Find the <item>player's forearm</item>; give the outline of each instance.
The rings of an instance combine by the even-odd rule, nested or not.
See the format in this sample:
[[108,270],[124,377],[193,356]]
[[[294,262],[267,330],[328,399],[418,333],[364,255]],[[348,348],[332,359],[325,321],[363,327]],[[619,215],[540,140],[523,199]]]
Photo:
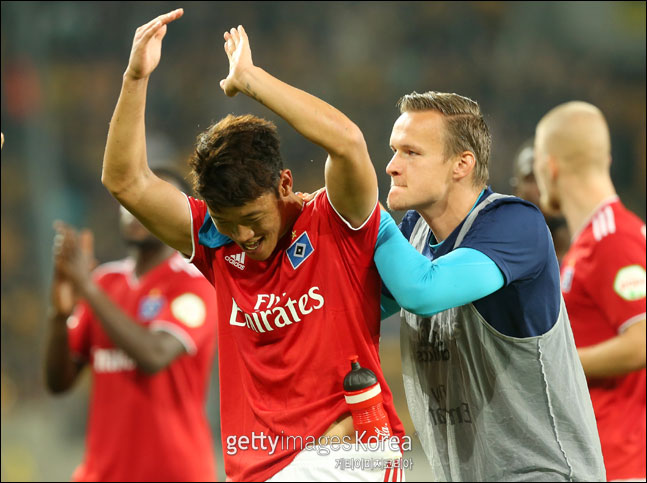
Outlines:
[[406,310],[417,315],[428,316],[455,307],[467,304],[491,294],[500,289],[504,283],[503,275],[493,261],[483,254],[470,248],[459,248],[436,260],[431,261],[417,251],[401,233],[388,213],[382,210],[380,227],[374,257],[375,262],[382,280],[397,303]]
[[91,280],[79,286],[80,293],[89,304],[110,340],[136,362],[138,368],[147,373],[154,373],[166,366],[169,362],[167,355],[159,342],[158,334],[152,332],[139,325],[127,315]]
[[366,149],[364,138],[359,128],[344,114],[326,102],[297,88],[291,86],[274,77],[259,67],[255,66],[245,72],[241,84],[241,91],[266,106],[291,124],[299,133],[312,142],[320,146],[333,156],[351,160],[357,158],[353,153]]
[[143,179],[148,171],[146,152],[145,125],[145,109],[148,78],[134,80],[124,75],[121,93],[111,120],[104,155],[102,175],[102,183],[118,199],[125,194],[132,185]]
[[45,373],[46,385],[49,391],[53,393],[60,393],[69,389],[74,383],[78,375],[79,370],[79,366],[72,357],[69,346],[66,322],[66,316],[58,314],[50,315],[49,326],[49,332],[47,340],[45,360]]
[[[618,376],[645,368],[645,336],[643,327],[642,333],[629,334],[625,333],[593,346],[578,348],[578,352],[585,374],[588,378],[598,378]],[[636,333],[641,330],[637,327]]]

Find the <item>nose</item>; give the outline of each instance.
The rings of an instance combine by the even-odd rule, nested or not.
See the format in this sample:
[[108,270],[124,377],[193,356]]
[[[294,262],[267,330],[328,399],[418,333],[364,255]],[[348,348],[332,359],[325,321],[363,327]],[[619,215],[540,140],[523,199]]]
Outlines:
[[389,176],[394,177],[402,174],[402,168],[400,164],[396,152],[393,156],[387,165],[386,170],[386,172]]
[[254,231],[250,227],[243,225],[237,225],[234,230],[233,234],[237,242],[242,243],[240,244],[246,243],[252,239],[255,235]]

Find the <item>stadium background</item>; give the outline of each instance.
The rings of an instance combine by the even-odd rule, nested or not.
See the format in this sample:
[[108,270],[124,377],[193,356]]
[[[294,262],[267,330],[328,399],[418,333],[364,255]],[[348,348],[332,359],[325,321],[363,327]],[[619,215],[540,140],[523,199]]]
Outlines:
[[[57,218],[95,230],[97,259],[104,262],[126,254],[117,232],[118,206],[99,182],[108,124],[117,99],[135,28],[155,16],[182,5],[186,15],[171,25],[164,41],[161,63],[150,79],[147,109],[148,158],[184,164],[198,132],[228,113],[255,113],[278,123],[286,165],[294,171],[297,190],[310,191],[322,186],[324,152],[306,141],[268,110],[243,96],[227,99],[217,84],[229,70],[221,39],[224,30],[242,23],[249,34],[255,63],[286,82],[315,94],[342,110],[363,130],[379,178],[381,199],[384,203],[390,180],[384,171],[390,157],[388,138],[397,113],[395,103],[402,94],[429,89],[461,93],[479,101],[492,132],[491,185],[498,191],[509,192],[513,158],[520,144],[532,135],[538,118],[559,103],[577,98],[600,106],[610,123],[613,147],[612,177],[626,206],[645,218],[645,2],[566,2],[544,3],[509,2],[425,3],[391,2],[183,2],[2,2],[2,126],[6,139],[1,162],[2,372],[1,384],[2,481],[67,480],[82,456],[89,384],[87,375],[70,394],[52,398],[44,390],[42,366],[51,266],[52,221]],[[382,354],[384,367],[398,400],[398,408],[412,434],[401,386],[397,319],[384,324]],[[428,479],[428,467],[417,447],[410,481]],[[214,431],[218,431],[217,380],[215,373],[208,408]],[[223,477],[221,450],[217,448],[219,475]]]

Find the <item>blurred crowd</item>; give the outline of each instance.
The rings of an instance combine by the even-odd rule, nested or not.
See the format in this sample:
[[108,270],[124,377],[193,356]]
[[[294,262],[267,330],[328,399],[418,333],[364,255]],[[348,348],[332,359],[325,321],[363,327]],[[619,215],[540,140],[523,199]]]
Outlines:
[[42,353],[51,269],[52,221],[57,218],[95,231],[97,259],[104,262],[126,255],[116,230],[118,215],[117,205],[100,183],[102,158],[110,118],[115,105],[135,28],[159,14],[182,5],[185,17],[171,25],[164,41],[161,64],[152,77],[148,92],[147,129],[150,162],[185,164],[198,132],[228,113],[254,113],[277,122],[286,166],[294,171],[297,191],[311,191],[323,185],[324,152],[303,139],[284,122],[246,97],[226,98],[217,84],[228,72],[222,35],[227,28],[243,23],[252,43],[255,63],[280,78],[328,101],[346,113],[363,131],[378,174],[382,202],[390,182],[384,170],[390,158],[389,139],[399,97],[412,91],[435,90],[458,93],[479,101],[493,136],[489,181],[497,191],[510,193],[514,157],[544,113],[559,103],[575,99],[589,101],[602,109],[612,130],[612,177],[625,205],[645,219],[645,2],[527,2],[194,2],[2,2],[2,129],[6,138],[1,167],[2,365],[2,420],[23,403],[46,398],[42,375]]

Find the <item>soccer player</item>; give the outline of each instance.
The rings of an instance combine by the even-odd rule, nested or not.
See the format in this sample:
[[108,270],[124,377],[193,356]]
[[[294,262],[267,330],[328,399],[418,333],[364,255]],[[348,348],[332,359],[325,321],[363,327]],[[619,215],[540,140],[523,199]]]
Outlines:
[[[514,174],[510,181],[514,191],[514,195],[525,200],[529,201],[541,209],[539,200],[540,196],[539,190],[535,176],[533,172],[534,158],[533,140],[529,140],[524,143],[515,157],[513,170]],[[550,231],[555,249],[556,255],[560,264],[570,245],[570,234],[564,218],[559,215],[550,215],[542,212]]]
[[[208,382],[214,356],[216,332],[215,294],[212,286],[180,255],[153,236],[125,209],[121,207],[121,232],[132,253],[127,259],[101,265],[91,275],[92,241],[90,232],[78,233],[59,221],[56,226],[54,278],[52,288],[53,311],[51,316],[46,358],[46,383],[52,393],[61,393],[71,388],[85,365],[90,365],[93,375],[85,457],[73,476],[73,481],[214,481],[216,477],[212,438],[205,411]],[[184,183],[181,177],[158,171],[163,178],[179,188]]]
[[645,480],[646,422],[645,354],[646,350],[645,282],[645,224],[622,204],[616,193],[610,176],[611,152],[610,134],[603,114],[596,106],[583,102],[568,102],[554,108],[543,117],[537,126],[535,142],[536,162],[535,169],[544,209],[563,213],[573,236],[572,244],[562,264],[561,287],[571,321],[580,359],[585,372],[596,417],[608,480]]
[[[395,436],[403,438],[403,430],[379,364],[380,280],[372,258],[380,223],[376,176],[361,131],[346,116],[328,104],[277,79],[252,63],[249,41],[242,26],[225,33],[225,48],[230,64],[229,75],[220,84],[227,96],[242,92],[260,102],[289,122],[300,134],[327,150],[325,177],[327,190],[306,205],[293,191],[292,173],[283,167],[275,125],[251,115],[228,116],[199,135],[191,162],[196,190],[203,200],[188,197],[150,172],[147,166],[144,119],[147,84],[160,59],[162,40],[169,24],[184,13],[181,8],[157,18],[137,30],[119,98],[110,126],[104,160],[102,181],[113,195],[163,241],[187,255],[216,288],[219,321],[218,330],[222,433],[226,475],[231,481],[289,480],[293,481],[363,479],[385,481],[383,458],[401,456],[400,450],[389,445],[373,453],[360,448],[352,452],[331,443],[349,441],[355,433],[341,387],[350,366],[348,357],[357,353],[361,365],[374,371],[381,386],[384,403]],[[342,459],[362,456],[376,462],[372,469],[349,470]],[[401,468],[391,468],[387,476],[401,477]]]
[[392,180],[387,202],[391,209],[408,210],[401,224],[402,236],[392,219],[382,225],[375,258],[382,280],[403,309],[401,331],[403,378],[410,413],[433,472],[432,480],[446,481],[604,481],[605,475],[593,411],[559,288],[559,270],[550,235],[539,208],[519,198],[496,194],[487,185],[491,138],[477,102],[455,94],[428,92],[421,94],[413,92],[399,101],[400,112],[389,141],[394,154],[386,169]]

